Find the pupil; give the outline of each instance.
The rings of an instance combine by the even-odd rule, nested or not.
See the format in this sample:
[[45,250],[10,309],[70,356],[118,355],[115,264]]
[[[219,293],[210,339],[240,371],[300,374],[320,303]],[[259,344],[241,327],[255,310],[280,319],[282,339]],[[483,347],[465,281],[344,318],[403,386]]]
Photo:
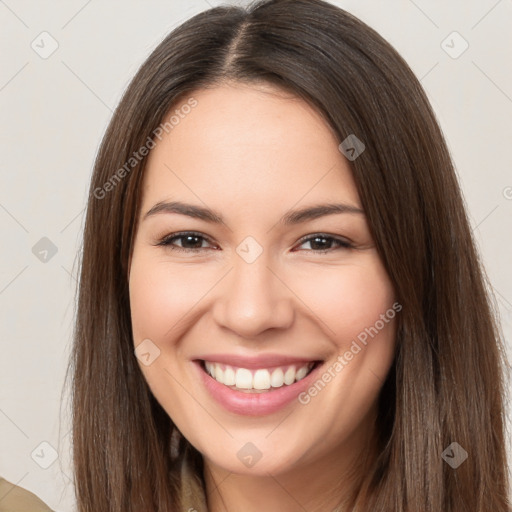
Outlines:
[[[187,248],[197,248],[197,242],[200,238],[200,237],[192,235],[186,235],[184,238],[185,242],[183,245]],[[195,245],[192,241],[192,246],[194,247],[190,247],[188,243],[190,240],[194,240],[196,241]],[[201,247],[201,243],[199,240],[199,247]]]
[[[325,246],[325,243],[328,240],[324,237],[315,237],[315,238],[311,240],[311,245],[313,249],[320,249],[320,250],[328,248],[330,248]],[[324,242],[324,244],[323,246],[321,242],[320,244],[320,247],[315,247],[315,245],[319,240],[323,242]]]

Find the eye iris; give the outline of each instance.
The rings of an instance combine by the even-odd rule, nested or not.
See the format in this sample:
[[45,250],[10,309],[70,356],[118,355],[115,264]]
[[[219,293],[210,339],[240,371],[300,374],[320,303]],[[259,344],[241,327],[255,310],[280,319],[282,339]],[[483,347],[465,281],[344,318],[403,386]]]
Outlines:
[[[330,248],[330,242],[332,242],[332,240],[328,238],[319,236],[311,239],[310,240],[311,247],[314,249],[320,250],[324,250],[325,249]],[[320,241],[320,246],[316,246],[317,242]]]
[[[180,237],[182,241],[182,246],[185,248],[200,248],[202,245],[202,240],[200,236],[192,235],[183,235]],[[190,243],[189,245],[190,240],[194,240],[195,242]]]

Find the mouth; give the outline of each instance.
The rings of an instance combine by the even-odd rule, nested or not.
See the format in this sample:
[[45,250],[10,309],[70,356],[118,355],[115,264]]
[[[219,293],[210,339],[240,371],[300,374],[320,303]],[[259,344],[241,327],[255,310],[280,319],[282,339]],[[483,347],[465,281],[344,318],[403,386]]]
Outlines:
[[202,370],[209,376],[217,382],[232,390],[250,394],[267,393],[291,386],[304,379],[320,365],[323,361],[318,360],[306,362],[301,362],[270,367],[254,368],[247,368],[235,366],[213,361],[201,360],[197,360]]
[[211,399],[224,410],[239,416],[263,417],[280,411],[289,406],[302,407],[299,397],[316,383],[326,361],[325,360],[294,357],[283,354],[269,353],[250,356],[226,353],[204,354],[191,360],[199,378],[200,385]]

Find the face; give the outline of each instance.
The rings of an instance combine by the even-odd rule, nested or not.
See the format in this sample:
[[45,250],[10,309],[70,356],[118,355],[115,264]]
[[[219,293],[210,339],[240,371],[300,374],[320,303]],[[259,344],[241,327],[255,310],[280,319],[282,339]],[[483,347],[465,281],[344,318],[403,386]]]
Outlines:
[[318,461],[356,459],[372,433],[377,397],[393,359],[397,308],[391,283],[376,251],[348,163],[338,148],[339,142],[322,117],[303,100],[267,86],[247,86],[232,84],[194,92],[194,108],[181,108],[182,116],[149,153],[143,186],[141,210],[130,264],[129,285],[134,343],[141,370],[153,393],[180,431],[203,455],[208,465],[241,474],[280,474]]

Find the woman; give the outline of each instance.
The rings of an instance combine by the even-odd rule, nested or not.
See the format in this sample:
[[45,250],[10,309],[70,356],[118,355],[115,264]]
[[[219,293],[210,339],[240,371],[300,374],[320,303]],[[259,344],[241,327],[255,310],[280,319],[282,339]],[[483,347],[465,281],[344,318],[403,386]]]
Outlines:
[[111,121],[97,157],[87,209],[73,359],[73,433],[78,511],[224,511],[281,510],[510,512],[504,434],[503,351],[449,153],[426,96],[407,64],[375,31],[341,9],[319,0],[270,0],[242,8],[218,7],[197,15],[173,31],[148,58],[130,84]]

